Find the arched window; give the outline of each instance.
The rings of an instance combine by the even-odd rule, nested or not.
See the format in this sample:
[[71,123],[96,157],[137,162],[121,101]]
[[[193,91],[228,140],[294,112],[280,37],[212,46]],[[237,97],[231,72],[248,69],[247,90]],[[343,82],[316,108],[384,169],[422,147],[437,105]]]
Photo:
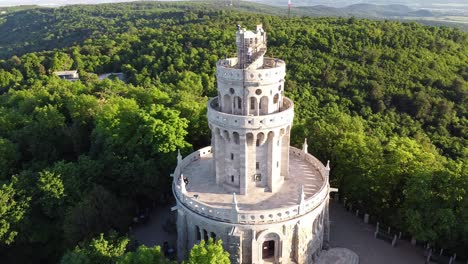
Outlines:
[[236,114],[241,114],[242,112],[242,101],[241,97],[237,96],[234,96],[233,99],[233,113]]
[[224,139],[229,142],[230,140],[230,136],[228,131],[226,130],[224,130],[223,134],[224,132]]
[[276,104],[278,103],[279,98],[279,94],[275,94],[274,98],[273,99],[273,103]]
[[213,231],[212,233],[211,231],[210,236],[213,240],[214,241],[216,241],[216,235]]
[[254,138],[252,133],[247,133],[246,136],[247,145],[251,146],[253,143]]
[[318,218],[316,218],[313,223],[313,227],[312,230],[313,234],[316,234],[317,232],[317,226]]
[[271,131],[268,133],[268,137],[267,137],[270,142],[271,139],[271,142],[274,138],[274,133],[275,132]]
[[262,96],[264,97],[261,97],[259,106],[260,112],[260,114],[265,115],[263,114],[268,114],[268,97],[266,96]]
[[255,97],[250,97],[250,108],[251,110],[255,109]]
[[198,226],[195,226],[196,239],[199,241],[201,240],[201,236],[200,229]]
[[223,103],[222,108],[223,112],[228,113],[232,113],[232,107],[231,96],[230,96],[226,94],[227,95],[224,95]]
[[263,144],[264,138],[265,137],[263,132],[261,132],[257,134],[257,137],[256,146],[261,146],[259,145]]
[[234,143],[238,145],[240,142],[239,133],[237,132],[233,132],[233,137]]

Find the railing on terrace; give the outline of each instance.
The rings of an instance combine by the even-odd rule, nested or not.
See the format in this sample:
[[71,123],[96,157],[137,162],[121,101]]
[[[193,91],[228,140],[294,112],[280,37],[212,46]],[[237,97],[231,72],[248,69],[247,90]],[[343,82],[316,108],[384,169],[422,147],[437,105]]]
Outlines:
[[[277,68],[285,66],[285,62],[282,60],[274,58],[270,58],[264,57],[264,60],[263,67],[259,69],[266,69]],[[234,57],[230,58],[222,59],[217,62],[217,66],[225,68],[238,69],[238,61],[237,57]],[[256,59],[258,58],[253,58]]]
[[191,210],[201,215],[220,221],[233,223],[250,224],[259,224],[277,222],[295,218],[311,211],[321,205],[324,200],[328,197],[329,188],[328,181],[328,174],[329,172],[321,162],[311,155],[307,154],[296,148],[290,146],[290,154],[297,155],[316,167],[325,183],[322,186],[320,190],[311,197],[307,199],[301,204],[267,210],[239,210],[234,206],[231,208],[220,208],[203,203],[189,196],[182,192],[182,188],[179,183],[178,179],[182,170],[191,163],[196,161],[205,156],[210,155],[211,151],[211,147],[206,147],[192,153],[179,162],[174,173],[173,188],[174,194],[180,202]]
[[269,114],[254,116],[256,115],[251,115],[247,116],[241,115],[230,114],[219,111],[218,98],[216,97],[210,100],[208,104],[207,115],[209,121],[215,124],[222,126],[228,126],[234,128],[261,129],[283,126],[291,123],[294,116],[294,106],[292,101],[287,98],[283,98],[283,104],[279,112]]

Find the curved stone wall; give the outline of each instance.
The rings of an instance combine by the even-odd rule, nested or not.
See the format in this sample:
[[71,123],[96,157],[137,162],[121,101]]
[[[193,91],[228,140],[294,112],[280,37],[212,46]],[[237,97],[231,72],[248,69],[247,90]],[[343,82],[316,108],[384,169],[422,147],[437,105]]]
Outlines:
[[[229,210],[214,210],[213,213],[225,214],[218,218],[213,218],[205,214],[207,209],[199,208],[197,212],[187,207],[186,203],[182,203],[178,200],[178,232],[184,235],[184,243],[180,243],[178,250],[185,252],[203,239],[211,238],[222,239],[224,247],[230,254],[232,263],[252,263],[261,264],[265,262],[262,256],[262,251],[265,241],[272,240],[275,244],[274,258],[278,261],[274,263],[314,263],[320,253],[325,235],[328,227],[325,223],[328,213],[328,206],[326,202],[322,202],[311,210],[294,218],[286,219],[282,219],[282,221],[262,223],[233,223],[229,221],[230,215]],[[328,195],[326,195],[325,199],[328,199]]]
[[[214,220],[238,224],[266,224],[284,221],[299,217],[313,210],[325,202],[328,197],[329,190],[328,179],[328,171],[323,164],[310,154],[305,153],[295,147],[290,147],[290,154],[298,155],[318,169],[324,182],[319,191],[311,197],[307,199],[301,204],[285,207],[276,208],[272,210],[266,210],[244,211],[241,210],[221,208],[211,205],[202,203],[198,201],[193,197],[188,197],[182,192],[181,187],[177,180],[179,176],[174,173],[173,190],[174,194],[178,201],[194,212]],[[182,160],[182,163],[176,167],[176,171],[182,171],[185,166],[192,162],[196,161],[202,157],[211,153],[211,147],[205,147],[191,154]]]
[[328,208],[329,186],[328,179],[329,169],[307,152],[289,146],[291,128],[294,116],[294,103],[284,96],[286,64],[283,60],[264,57],[267,51],[266,34],[261,25],[257,25],[256,31],[249,31],[238,26],[236,34],[237,57],[218,60],[216,73],[218,97],[209,100],[207,115],[208,123],[212,133],[211,147],[206,147],[192,153],[183,159],[179,156],[172,187],[177,203],[177,223],[179,260],[195,244],[208,238],[221,239],[229,252],[233,263],[314,263],[328,234]]
[[284,92],[285,62],[277,59],[267,58],[262,59],[263,63],[263,67],[257,68],[239,69],[236,64],[237,58],[229,58],[231,59],[220,60],[217,65],[217,83],[220,111],[230,114],[243,115],[262,115],[274,113],[279,111],[283,102]]
[[282,60],[271,58],[264,58],[264,67],[257,69],[250,69],[248,70],[235,68],[237,62],[237,58],[229,58],[227,59],[218,61],[217,66],[217,79],[226,82],[231,82],[256,83],[260,83],[264,84],[275,83],[284,78],[286,71],[286,63]]
[[208,106],[208,112],[207,114],[209,123],[224,128],[241,131],[249,130],[268,129],[291,125],[294,117],[294,104],[290,99],[286,98],[283,99],[283,103],[282,110],[279,112],[267,115],[251,116],[235,115],[221,112],[216,109],[218,98],[216,97],[209,101]]

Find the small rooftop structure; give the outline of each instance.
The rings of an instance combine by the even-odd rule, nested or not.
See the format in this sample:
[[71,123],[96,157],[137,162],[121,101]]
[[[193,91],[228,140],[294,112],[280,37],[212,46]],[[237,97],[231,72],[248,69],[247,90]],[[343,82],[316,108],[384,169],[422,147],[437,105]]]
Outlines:
[[60,78],[63,79],[71,81],[75,81],[79,79],[79,75],[77,70],[71,70],[69,71],[54,71],[53,74],[54,74]]
[[250,67],[257,68],[263,65],[263,57],[265,54],[267,49],[266,42],[266,33],[263,29],[262,24],[256,26],[256,31],[251,31],[247,30],[238,26],[238,30],[236,33],[237,57],[237,68],[241,69]]
[[122,81],[125,81],[125,77],[124,73],[120,72],[116,72],[118,73],[106,73],[98,75],[98,79],[101,80],[107,79],[116,78]]

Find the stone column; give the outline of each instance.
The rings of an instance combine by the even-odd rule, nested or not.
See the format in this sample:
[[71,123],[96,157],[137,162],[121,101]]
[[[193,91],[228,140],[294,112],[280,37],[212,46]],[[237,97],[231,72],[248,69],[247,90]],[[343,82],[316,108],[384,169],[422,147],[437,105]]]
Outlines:
[[[223,137],[220,135],[221,131],[220,130],[215,129],[213,133],[215,134],[214,139],[215,137],[215,141],[211,143],[215,146],[215,152],[213,153],[213,157],[215,164],[215,172],[216,182],[218,185],[222,184],[223,180],[223,178],[225,175],[224,165],[225,161],[225,146]],[[220,131],[219,133],[215,131]]]
[[209,125],[211,132],[211,146],[212,160],[212,164],[210,169],[212,174],[215,175],[216,182],[219,182],[217,181],[216,170],[216,154],[215,156],[216,148],[216,129]]
[[229,234],[226,243],[223,243],[223,244],[228,252],[229,252],[230,256],[229,256],[232,263],[242,263],[241,257],[242,255],[242,233],[237,230],[237,228],[233,228]]
[[281,157],[279,153],[281,153],[281,148],[277,143],[280,137],[278,135],[274,136],[270,139],[268,139],[268,170],[269,172],[267,176],[268,176],[268,187],[271,192],[276,192],[279,186],[278,185],[280,174],[280,168],[281,168],[283,164],[282,163]]
[[236,96],[231,96],[231,113],[229,114],[235,114],[237,109],[236,108]]
[[281,149],[281,160],[280,164],[281,172],[281,176],[283,176],[288,179],[289,173],[289,151],[290,135],[290,131],[286,129],[284,136],[282,136]]
[[[328,246],[330,238],[330,230],[329,211],[329,199],[327,199],[326,204],[324,209],[325,213],[324,218],[324,229],[323,238],[324,244]],[[329,194],[328,195],[329,197]]]
[[240,162],[239,175],[240,173],[239,184],[239,194],[242,195],[246,195],[248,191],[247,189],[248,181],[248,177],[247,173],[248,169],[248,158],[249,158],[247,153],[248,151],[248,147],[247,143],[246,136],[245,134],[241,134],[240,133],[239,138],[240,155],[239,156]]
[[267,173],[266,178],[267,176],[267,184],[268,188],[272,193],[273,191],[273,182],[274,178],[273,173],[274,169],[272,165],[273,164],[275,159],[274,158],[273,149],[274,151],[274,137],[270,138],[268,134],[267,136],[267,162]]
[[197,240],[196,239],[196,243],[199,242],[201,242],[203,239],[204,241],[204,230],[201,226],[199,229],[200,241]]
[[177,257],[179,262],[184,260],[185,258],[186,260],[187,252],[187,231],[186,216],[182,209],[178,209],[177,212],[177,237],[178,235],[177,244]]
[[230,168],[232,168],[231,152],[230,139],[230,135],[228,130],[226,134],[223,130],[221,134],[223,141],[223,163],[222,172],[219,176],[223,184],[226,180],[226,176],[230,176],[229,173],[231,171]]
[[299,220],[295,226],[293,241],[295,253],[295,257],[296,263],[307,263],[307,256],[308,254],[312,254],[312,252],[310,252],[306,253],[306,249],[307,245],[306,243],[310,242],[307,238],[307,232],[305,228]]

